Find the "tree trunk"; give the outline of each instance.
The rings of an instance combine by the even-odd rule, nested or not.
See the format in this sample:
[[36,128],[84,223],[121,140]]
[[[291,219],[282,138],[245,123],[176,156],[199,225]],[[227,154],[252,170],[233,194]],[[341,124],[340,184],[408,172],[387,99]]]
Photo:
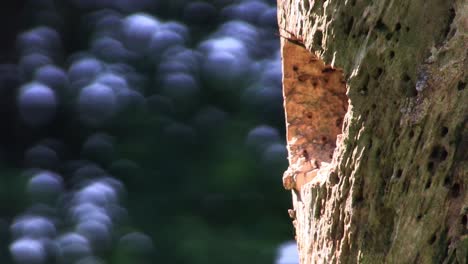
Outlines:
[[468,63],[468,1],[420,0],[410,1],[376,0],[315,1],[311,0],[278,0],[278,21],[280,29],[283,65],[283,90],[286,115],[288,148],[290,165],[283,178],[284,188],[292,190],[294,209],[289,211],[295,227],[301,263],[468,263],[468,257],[468,124],[468,91],[466,87]]

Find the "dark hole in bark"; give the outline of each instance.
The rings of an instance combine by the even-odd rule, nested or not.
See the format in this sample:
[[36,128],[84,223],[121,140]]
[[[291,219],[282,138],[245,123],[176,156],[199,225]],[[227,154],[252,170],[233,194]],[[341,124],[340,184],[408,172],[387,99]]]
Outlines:
[[447,158],[448,154],[448,153],[444,147],[440,146],[434,146],[431,153],[430,158],[442,162],[440,161],[444,161]]
[[462,216],[461,220],[461,224],[466,228],[467,222],[467,215],[466,214]]
[[396,32],[400,31],[401,27],[401,24],[399,23],[397,23],[395,27],[395,31],[398,31]]
[[412,139],[414,135],[414,131],[412,130],[410,131],[408,137],[409,135],[409,139]]
[[442,161],[446,160],[446,159],[448,155],[448,153],[445,149],[445,148],[441,151],[440,156],[440,160]]
[[428,242],[430,245],[434,244],[434,242],[435,242],[437,238],[436,234],[433,234],[430,238]]
[[392,59],[395,57],[395,52],[394,51],[390,51],[389,54],[389,58]]
[[461,81],[460,81],[457,86],[457,90],[460,91],[465,89],[466,85],[466,83]]
[[432,180],[430,179],[428,179],[427,183],[426,181],[425,189],[429,189],[430,188],[432,184]]
[[388,27],[385,25],[381,19],[379,19],[376,24],[375,27],[377,30],[382,31],[388,31]]
[[442,137],[446,136],[449,130],[448,128],[444,126],[445,127],[442,127],[441,131],[441,135]]
[[330,174],[330,182],[332,186],[336,185],[339,181],[338,173],[336,171],[332,171]]
[[451,188],[450,193],[453,198],[457,198],[460,194],[460,184],[458,183],[454,183],[456,184],[453,184]]
[[308,78],[309,80],[309,76],[307,74],[304,74],[300,75],[296,78],[300,81],[303,82],[307,80]]
[[402,170],[400,169],[398,169],[396,173],[396,178],[400,178],[402,175]]
[[450,186],[452,182],[451,175],[450,175],[444,178],[444,186],[448,188],[450,187],[448,186]]
[[314,42],[314,43],[316,46],[316,47],[321,49],[322,43],[323,34],[322,31],[318,30],[315,34],[313,38]]
[[455,17],[455,11],[453,7],[449,9],[449,14],[448,18],[447,23],[446,25],[443,33],[444,39],[447,38],[448,35],[450,31],[451,25]]
[[385,40],[390,40],[393,36],[394,35],[390,32],[388,33],[387,33],[385,37],[387,39]]
[[402,78],[404,82],[409,82],[411,79],[409,75],[405,73],[403,74],[403,78]]
[[326,67],[322,69],[322,73],[334,72],[336,69],[334,69],[334,68],[330,66],[326,66]]
[[376,78],[377,78],[381,76],[383,72],[383,69],[380,67],[378,67],[376,71]]

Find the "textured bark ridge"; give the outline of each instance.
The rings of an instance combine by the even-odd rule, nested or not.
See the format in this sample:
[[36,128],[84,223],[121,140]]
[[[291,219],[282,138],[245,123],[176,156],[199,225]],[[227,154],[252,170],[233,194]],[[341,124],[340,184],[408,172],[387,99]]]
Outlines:
[[468,263],[468,92],[466,88],[468,63],[468,3],[464,1],[420,0],[410,1],[376,0],[317,1],[311,0],[278,0],[278,19],[282,41],[283,75],[289,158],[290,165],[283,178],[284,187],[292,190],[294,211],[289,211],[295,227],[301,263]]

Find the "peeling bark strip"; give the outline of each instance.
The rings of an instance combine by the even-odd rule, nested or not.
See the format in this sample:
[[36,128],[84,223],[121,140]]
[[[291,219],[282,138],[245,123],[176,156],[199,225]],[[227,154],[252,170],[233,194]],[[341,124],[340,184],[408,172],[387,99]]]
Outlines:
[[283,178],[284,188],[292,190],[294,208],[289,211],[295,228],[301,263],[468,263],[468,92],[466,88],[468,63],[468,2],[461,0],[444,1],[436,0],[396,1],[336,0],[319,1],[309,0],[278,0],[278,22],[280,29],[283,65],[283,88],[289,158],[290,165]]
[[286,114],[288,150],[290,159],[289,169],[285,172],[283,184],[286,189],[294,189],[299,192],[303,185],[316,177],[322,168],[321,174],[325,174],[333,155],[338,135],[341,131],[343,119],[346,112],[348,103],[345,84],[342,71],[326,65],[307,49],[286,39],[282,44],[282,52],[289,55],[283,57],[283,91],[285,100],[284,105]]

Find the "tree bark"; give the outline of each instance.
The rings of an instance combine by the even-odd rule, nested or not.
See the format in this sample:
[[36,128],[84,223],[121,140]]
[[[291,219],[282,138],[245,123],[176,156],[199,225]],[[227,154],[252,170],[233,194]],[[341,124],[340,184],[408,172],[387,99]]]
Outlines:
[[468,63],[468,2],[461,0],[420,0],[410,1],[376,0],[315,1],[311,0],[278,0],[278,22],[280,29],[283,66],[283,88],[289,158],[290,165],[283,178],[284,188],[292,190],[293,208],[290,212],[295,228],[301,263],[468,263],[468,124],[468,91],[466,87]]

